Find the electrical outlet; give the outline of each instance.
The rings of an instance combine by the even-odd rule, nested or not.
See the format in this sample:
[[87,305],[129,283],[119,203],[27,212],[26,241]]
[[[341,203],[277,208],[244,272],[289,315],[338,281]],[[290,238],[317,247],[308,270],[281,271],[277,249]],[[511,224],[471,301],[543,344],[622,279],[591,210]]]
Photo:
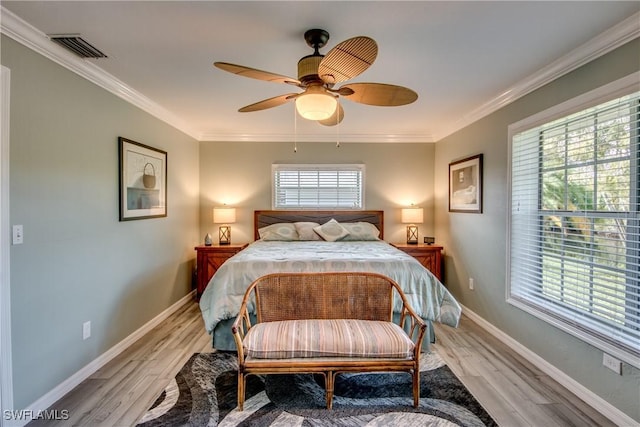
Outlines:
[[469,278],[469,288],[470,290],[474,290],[475,284],[474,285],[474,280],[473,278]]
[[604,366],[613,371],[619,375],[621,375],[621,361],[606,353],[603,353],[603,366]]
[[91,335],[91,322],[89,321],[83,323],[83,336],[82,334],[83,340],[84,340],[88,339]]

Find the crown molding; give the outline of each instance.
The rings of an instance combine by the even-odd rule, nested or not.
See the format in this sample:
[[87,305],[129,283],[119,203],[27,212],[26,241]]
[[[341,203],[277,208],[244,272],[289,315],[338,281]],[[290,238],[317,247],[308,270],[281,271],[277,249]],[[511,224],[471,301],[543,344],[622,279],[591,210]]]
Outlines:
[[183,120],[134,89],[130,87],[113,76],[87,60],[83,60],[50,40],[45,34],[20,18],[4,7],[0,7],[0,32],[47,58],[95,84],[190,136],[198,140],[199,133],[195,131]]
[[[238,133],[223,134],[212,132],[202,132],[194,130],[183,120],[89,61],[80,58],[53,42],[42,32],[25,21],[4,7],[0,7],[0,31],[4,34],[34,51],[88,80],[199,141],[233,142],[246,141],[273,142],[293,142],[296,138],[298,142],[336,142],[335,138],[320,134],[295,135],[291,134],[272,134]],[[383,135],[361,134],[343,134],[339,137],[341,142],[376,142],[380,143],[401,142],[418,143],[435,142],[434,138],[428,135],[417,135],[395,134]]]
[[432,136],[420,134],[341,134],[337,135],[315,134],[298,134],[296,135],[292,133],[280,134],[230,133],[226,134],[216,133],[202,133],[199,138],[200,141],[216,142],[244,142],[248,141],[253,142],[323,142],[336,144],[339,140],[340,143],[435,143],[436,141]]
[[445,132],[435,138],[438,141],[494,112],[543,86],[615,49],[640,36],[640,11],[622,21],[555,61],[526,78],[490,100],[463,117]]
[[[82,60],[51,41],[46,35],[5,8],[0,6],[0,32],[128,102],[199,141],[231,142],[248,141],[271,142],[292,142],[296,140],[300,142],[336,142],[327,139],[327,135],[317,134],[296,135],[290,134],[271,134],[237,133],[225,134],[197,131],[180,118],[87,60]],[[640,36],[640,11],[569,53],[516,84],[465,115],[440,135],[396,134],[379,135],[365,134],[343,134],[339,137],[341,142],[408,143],[432,143],[440,140],[511,103],[554,80]]]

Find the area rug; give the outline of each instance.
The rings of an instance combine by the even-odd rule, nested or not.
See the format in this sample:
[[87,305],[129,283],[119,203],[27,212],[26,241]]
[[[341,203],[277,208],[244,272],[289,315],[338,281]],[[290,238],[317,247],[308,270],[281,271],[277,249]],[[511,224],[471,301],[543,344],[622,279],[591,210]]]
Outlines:
[[424,354],[421,360],[421,396],[419,408],[413,408],[411,376],[405,373],[342,374],[336,378],[333,410],[327,410],[322,377],[309,374],[254,376],[248,377],[244,411],[237,411],[237,357],[232,353],[218,352],[194,354],[139,422],[138,426],[148,427],[157,426],[324,426],[422,426],[444,427],[457,426],[469,427],[498,426],[495,422],[457,378],[436,353]]

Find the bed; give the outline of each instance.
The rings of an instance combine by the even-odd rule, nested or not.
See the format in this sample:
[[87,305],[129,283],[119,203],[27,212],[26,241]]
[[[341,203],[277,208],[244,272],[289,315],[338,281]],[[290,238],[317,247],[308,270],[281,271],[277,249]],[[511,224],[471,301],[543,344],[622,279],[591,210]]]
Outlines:
[[414,258],[384,241],[384,211],[286,211],[260,210],[254,212],[254,236],[256,240],[224,263],[211,278],[200,299],[200,307],[206,329],[212,336],[212,344],[217,350],[234,351],[236,346],[229,329],[239,310],[245,291],[254,280],[266,274],[280,272],[294,272],[363,271],[381,273],[391,278],[400,285],[413,308],[429,325],[429,339],[424,340],[426,350],[434,338],[430,322],[434,321],[456,327],[461,313],[461,307],[440,281]]

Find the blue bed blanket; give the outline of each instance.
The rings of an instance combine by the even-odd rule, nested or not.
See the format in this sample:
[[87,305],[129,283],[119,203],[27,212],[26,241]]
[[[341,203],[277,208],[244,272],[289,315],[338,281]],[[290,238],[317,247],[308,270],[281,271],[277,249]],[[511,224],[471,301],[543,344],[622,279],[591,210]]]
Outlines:
[[[211,334],[219,321],[236,317],[246,290],[253,281],[266,274],[281,272],[351,272],[360,271],[380,273],[391,278],[401,286],[411,306],[421,318],[457,327],[461,313],[461,307],[441,282],[415,259],[404,252],[383,241],[339,241],[335,242],[319,241],[266,241],[258,240],[226,261],[214,274],[200,299],[200,307],[207,331]],[[396,312],[401,308],[401,304],[396,300],[394,308]]]

